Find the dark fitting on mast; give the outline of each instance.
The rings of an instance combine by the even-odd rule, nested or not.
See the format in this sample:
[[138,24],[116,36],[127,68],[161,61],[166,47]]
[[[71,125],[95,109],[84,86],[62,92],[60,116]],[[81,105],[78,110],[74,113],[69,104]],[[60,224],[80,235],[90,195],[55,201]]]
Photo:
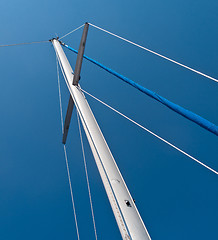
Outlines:
[[78,83],[80,79],[80,74],[82,65],[83,57],[84,54],[86,41],[88,32],[89,25],[90,24],[86,23],[85,24],[82,36],[80,43],[80,44],[77,57],[75,69],[74,74],[73,85],[78,85]]
[[[88,32],[89,24],[87,23],[85,23],[83,32],[78,52],[75,69],[74,71],[73,84],[77,86],[80,79],[80,75],[82,64],[86,41]],[[69,99],[67,111],[65,119],[63,136],[62,141],[63,144],[67,143],[66,142],[67,137],[71,119],[74,103],[72,98],[71,95]]]
[[71,96],[71,94],[69,99],[67,111],[64,124],[64,130],[62,139],[62,143],[65,144],[66,142],[67,137],[70,124],[72,113],[74,105],[74,102]]

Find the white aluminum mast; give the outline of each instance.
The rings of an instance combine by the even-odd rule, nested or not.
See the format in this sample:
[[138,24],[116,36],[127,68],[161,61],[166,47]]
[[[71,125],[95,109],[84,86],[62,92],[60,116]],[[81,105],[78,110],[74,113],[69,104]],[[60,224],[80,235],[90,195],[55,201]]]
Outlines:
[[83,93],[77,85],[73,85],[74,76],[73,71],[61,46],[60,42],[56,39],[51,39],[52,42],[65,78],[69,90],[74,103],[78,112],[95,160],[105,189],[114,214],[116,220],[123,240],[149,240],[151,239],[146,228],[127,187],[109,148],[85,97]]

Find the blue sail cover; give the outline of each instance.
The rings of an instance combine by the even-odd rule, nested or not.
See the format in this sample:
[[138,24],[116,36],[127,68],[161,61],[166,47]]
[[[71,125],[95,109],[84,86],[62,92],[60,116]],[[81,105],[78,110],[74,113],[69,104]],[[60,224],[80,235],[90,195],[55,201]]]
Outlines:
[[[113,70],[94,60],[85,55],[83,57],[89,61],[93,63],[103,69],[122,80],[132,86],[161,103],[179,114],[197,124],[202,127],[218,136],[218,126],[217,126],[204,118],[172,102],[152,91],[142,86],[130,79],[118,73]],[[77,54],[79,52],[78,51],[68,46],[69,45],[61,44],[70,50]]]

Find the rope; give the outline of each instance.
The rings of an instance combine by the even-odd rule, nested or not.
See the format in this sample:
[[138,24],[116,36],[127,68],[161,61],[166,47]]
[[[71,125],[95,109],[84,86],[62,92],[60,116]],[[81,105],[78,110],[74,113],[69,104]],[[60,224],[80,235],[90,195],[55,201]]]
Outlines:
[[[218,136],[218,126],[217,126],[211,122],[204,118],[170,101],[156,93],[142,86],[130,79],[126,77],[107,67],[93,59],[85,55],[83,57],[89,61],[93,63],[113,75],[132,86],[145,94],[150,97],[154,99],[167,107],[177,113],[191,121],[195,123],[214,134]],[[76,50],[63,43],[61,44],[64,46],[75,53],[79,53]]]
[[41,43],[50,42],[48,41],[37,41],[33,42],[29,42],[23,43],[9,44],[5,45],[0,45],[0,47],[16,46],[21,45],[28,45],[37,43]]
[[150,130],[146,128],[140,124],[133,120],[128,117],[112,107],[107,104],[99,99],[95,97],[86,91],[80,88],[82,91],[91,97],[104,105],[120,115],[136,125],[144,130],[148,132],[160,140],[164,142],[178,151],[182,153],[193,160],[209,170],[213,172],[218,175],[218,172],[205,164],[195,158],[189,154],[177,147],[163,138],[159,136]]
[[90,23],[88,24],[94,27],[111,35],[118,38],[135,46],[147,51],[160,57],[173,63],[178,65],[191,71],[203,76],[216,82],[218,82],[218,79],[215,78],[205,74],[186,65],[178,62],[172,59],[165,56],[154,51],[144,47],[138,44],[126,39],[111,32],[97,26],[93,24]]
[[81,144],[82,152],[84,163],[85,170],[87,183],[88,190],[90,203],[92,218],[94,230],[95,235],[95,239],[97,240],[97,234],[95,220],[93,207],[91,193],[89,181],[87,166],[86,161],[85,155],[84,146],[83,142],[81,129],[80,122],[78,114],[78,111],[77,113],[77,117],[79,129],[80,138]]
[[82,25],[75,29],[71,31],[63,36],[59,38],[59,40],[69,35],[79,29],[83,27],[85,24]]
[[[79,233],[78,225],[77,220],[75,205],[74,200],[72,188],[71,179],[70,174],[68,161],[66,147],[67,146],[63,145],[64,149],[65,159],[67,171],[68,179],[70,190],[71,198],[73,209],[74,216],[76,228],[77,235],[77,239],[80,240]],[[63,134],[64,129],[63,116],[61,95],[60,80],[59,74],[58,61],[57,54],[56,56],[57,72],[58,84],[59,94],[60,110],[61,120],[62,132]]]

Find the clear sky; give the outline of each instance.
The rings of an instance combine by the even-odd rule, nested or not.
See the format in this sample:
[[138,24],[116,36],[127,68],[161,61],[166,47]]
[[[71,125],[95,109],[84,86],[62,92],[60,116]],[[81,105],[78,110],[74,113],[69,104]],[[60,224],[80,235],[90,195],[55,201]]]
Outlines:
[[[61,128],[55,55],[51,43],[0,48],[0,114],[0,240],[41,240],[76,239],[76,233],[61,137]],[[74,0],[52,1],[2,0],[0,4],[0,44],[5,44],[46,40],[53,38],[57,35],[61,36],[88,21],[154,50],[212,76],[218,78],[218,34],[217,30],[218,14],[218,4],[216,0],[181,1],[177,0],[155,1],[124,1]],[[218,217],[218,176],[214,174],[104,107],[92,99],[87,98],[115,158],[149,232],[153,240],[218,239],[217,221]],[[90,27],[85,54],[154,91],[166,98],[200,115],[217,124],[218,87],[217,83],[184,69]],[[218,137],[194,124],[88,62],[84,60],[80,84],[86,90],[119,110],[218,171]],[[94,239],[94,236],[76,115],[74,110],[67,144],[72,182],[81,239]],[[105,240],[121,238],[87,141],[84,136],[85,148],[94,207],[98,238]],[[64,39],[67,44],[77,49],[82,33],[81,29]],[[65,116],[69,94],[62,77],[61,80],[64,114]],[[67,54],[74,69],[76,55],[68,51]]]

